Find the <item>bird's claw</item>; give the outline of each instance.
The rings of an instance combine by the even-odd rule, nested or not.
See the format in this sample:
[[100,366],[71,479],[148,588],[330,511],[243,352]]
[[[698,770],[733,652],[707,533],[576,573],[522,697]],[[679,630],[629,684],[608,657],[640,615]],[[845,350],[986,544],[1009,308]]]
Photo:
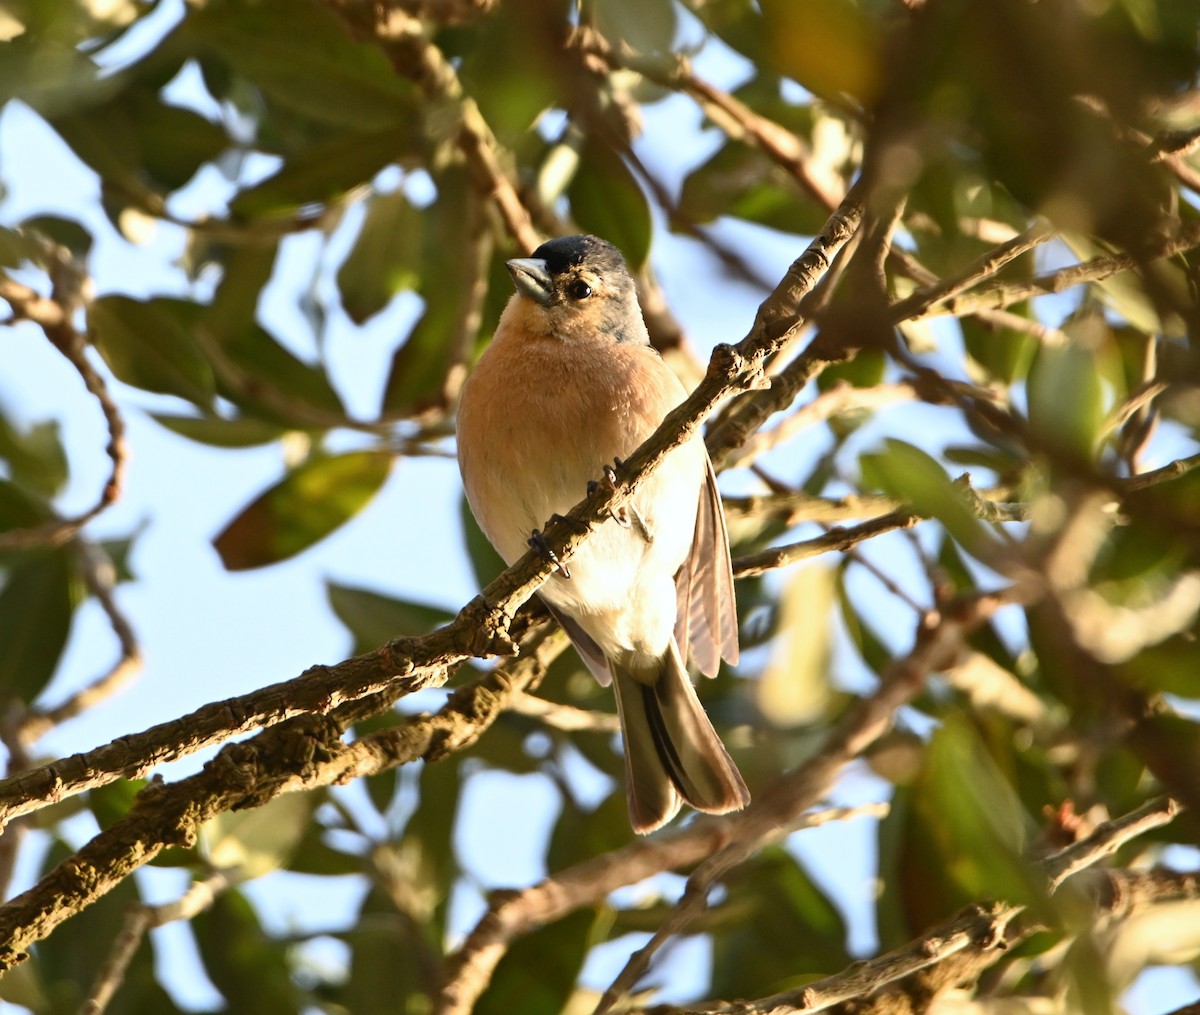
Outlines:
[[553,565],[564,578],[571,579],[571,573],[566,564],[561,561],[548,543],[540,530],[534,529],[528,541],[528,545],[544,560]]

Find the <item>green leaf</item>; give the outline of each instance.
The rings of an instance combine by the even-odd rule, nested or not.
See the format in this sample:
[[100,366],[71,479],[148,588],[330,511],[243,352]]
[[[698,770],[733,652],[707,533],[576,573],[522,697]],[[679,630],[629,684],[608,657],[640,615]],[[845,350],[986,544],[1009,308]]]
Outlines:
[[560,1015],[570,997],[592,940],[597,920],[595,910],[584,908],[518,939],[502,957],[493,974],[490,984],[473,1009],[474,1015],[510,1015],[516,1011],[526,1015]]
[[193,10],[187,24],[198,40],[281,106],[318,121],[365,131],[396,125],[411,118],[414,95],[413,85],[394,71],[380,45],[355,41],[343,21],[330,11],[311,0],[259,0],[255,3],[213,2]]
[[[64,247],[81,260],[85,260],[90,252],[94,241],[91,232],[75,219],[56,215],[44,214],[25,219],[21,224],[22,233],[35,232]],[[38,260],[37,254],[29,254],[34,260]],[[33,244],[26,242],[26,246],[35,249]]]
[[[65,110],[73,109],[81,102],[92,101],[98,82],[97,65],[72,45],[43,34],[37,36],[27,33],[4,43],[4,59],[0,61],[0,101],[18,97],[44,116],[50,117]],[[78,17],[78,7],[71,11],[71,17]]]
[[0,532],[4,532],[33,527],[49,521],[53,516],[45,500],[34,495],[27,489],[7,479],[0,477]]
[[241,892],[231,889],[217,896],[212,906],[194,917],[191,924],[206,973],[227,1003],[227,1011],[269,1012],[273,1015],[298,1015],[302,1008],[299,992],[292,982],[287,957],[288,943],[270,938],[262,927],[250,903]]
[[887,439],[885,452],[863,455],[860,462],[864,480],[908,504],[920,516],[937,518],[960,544],[975,556],[986,555],[993,548],[994,540],[975,516],[964,491],[954,485],[936,460],[915,446],[893,439]]
[[285,867],[312,819],[313,812],[322,797],[322,793],[285,793],[274,798],[264,805],[220,813],[203,824],[200,831],[202,856],[216,869],[236,868],[252,879]]
[[422,214],[414,208],[404,193],[398,190],[392,193],[374,195],[367,206],[366,218],[350,253],[336,275],[343,305],[351,319],[360,324],[386,307],[396,293],[416,288],[421,276],[422,238]]
[[149,391],[180,396],[202,407],[211,405],[216,386],[211,368],[192,335],[199,309],[196,305],[183,300],[160,298],[143,301],[120,295],[111,295],[96,300],[90,309],[88,322],[92,339],[108,366],[120,380]]
[[0,595],[0,689],[28,704],[32,702],[52,678],[68,640],[74,608],[81,595],[66,548],[30,553],[10,565]]
[[398,636],[413,636],[427,633],[450,620],[453,614],[440,608],[386,596],[376,592],[328,581],[326,585],[327,596],[334,612],[355,638],[354,653],[362,653],[375,648]]
[[288,158],[278,170],[264,180],[238,194],[230,203],[230,214],[237,218],[288,217],[307,207],[321,206],[337,202],[353,189],[368,184],[379,171],[404,156],[412,148],[410,131],[390,127],[382,130],[366,131],[343,131]]
[[763,0],[761,5],[770,61],[774,68],[792,78],[816,95],[836,101],[844,101],[844,95],[850,95],[860,104],[869,108],[885,82],[885,54],[880,21],[869,17],[867,11],[853,0]]
[[697,223],[709,223],[722,216],[730,216],[798,235],[813,235],[821,229],[829,212],[811,198],[798,192],[794,178],[775,162],[761,152],[738,141],[727,142],[705,162],[690,173],[684,182],[680,198],[681,210]]
[[329,457],[317,457],[299,466],[245,507],[213,541],[226,569],[244,570],[273,564],[295,555],[331,533],[363,509],[387,479],[393,459],[389,453],[378,451],[360,451]]
[[714,911],[713,958],[713,981],[710,988],[714,996],[733,997],[772,992],[803,980],[838,971],[850,961],[845,947],[846,927],[837,909],[787,851],[777,846],[769,847],[727,879],[727,900]]
[[[945,717],[928,744],[923,768],[912,785],[896,796],[904,799],[881,824],[881,867],[891,906],[899,906],[891,921],[902,914],[901,934],[915,932],[951,915],[960,906],[983,899],[999,899],[1016,904],[1038,904],[1043,898],[1043,880],[1023,857],[1033,826],[1009,780],[981,744],[979,735],[966,717],[953,713]],[[884,947],[891,946],[890,934]]]
[[137,194],[147,183],[161,190],[173,191],[184,186],[202,165],[215,159],[230,144],[224,129],[191,110],[165,104],[148,88],[130,87],[109,100],[53,118],[51,124],[78,156],[104,179]]
[[1128,738],[1129,745],[1167,792],[1194,813],[1200,805],[1200,725],[1183,715],[1162,713],[1144,717],[1135,725]]
[[[972,317],[958,318],[967,352],[992,378],[1008,384],[1024,379],[1028,372],[1038,348],[1038,342],[1031,334],[1013,328],[993,326]],[[1033,320],[1032,310],[1028,302],[1008,307],[1007,311]]]
[[478,259],[490,256],[490,245],[476,237],[473,184],[462,168],[437,175],[438,200],[423,212],[419,292],[425,303],[423,314],[393,356],[383,399],[383,411],[390,415],[409,415],[444,404],[447,372],[454,362],[468,360],[474,336],[461,333],[471,322],[464,319],[464,303],[474,298],[471,291],[486,268]]
[[[34,965],[52,1000],[50,1005],[36,1011],[54,1014],[83,1010],[91,987],[111,953],[112,944],[125,929],[128,910],[141,902],[135,879],[126,878],[113,886],[102,898],[74,914],[37,945]],[[153,948],[141,947],[134,951],[123,974],[119,990],[109,1011],[114,1015],[133,1015],[140,1012],[153,1012],[157,1015],[180,1015],[179,1009],[154,977],[155,954]],[[47,869],[62,862],[74,851],[57,842],[46,854]],[[6,976],[1,996],[8,1000]]]
[[779,597],[779,621],[769,660],[755,684],[755,701],[762,716],[774,727],[800,726],[818,722],[826,713],[834,696],[830,681],[831,637],[830,612],[837,584],[837,572],[828,566],[813,564],[793,572]]
[[[440,954],[438,941],[429,933],[417,913],[399,913],[394,901],[377,888],[366,894],[353,928],[343,936],[351,950],[349,978],[338,997],[339,1010],[356,1015],[397,1015],[403,1013],[428,1011],[429,968]],[[418,895],[424,887],[419,880],[404,878],[405,895]]]
[[568,189],[572,215],[584,231],[603,237],[619,248],[634,272],[643,265],[649,253],[652,225],[649,208],[643,192],[624,161],[608,146],[596,140],[590,140],[583,146],[578,170]]
[[[258,324],[251,323],[239,330],[229,333],[220,339],[224,352],[243,374],[251,378],[252,383],[235,387],[224,383],[219,384],[219,393],[250,413],[293,429],[308,422],[307,409],[317,410],[319,424],[328,416],[337,422],[346,415],[341,401],[323,369],[302,361]],[[259,391],[273,391],[273,397]]]
[[[454,830],[461,800],[462,780],[461,755],[454,755],[437,762],[421,762],[416,777],[419,804],[405,826],[401,847],[412,869],[420,872],[417,883],[435,894],[428,921],[431,936],[440,941],[446,932],[451,893],[455,882],[460,873],[453,841]],[[414,779],[410,766],[405,773],[405,778]]]
[[197,443],[225,448],[243,448],[264,445],[278,440],[287,432],[286,428],[251,417],[226,418],[214,416],[181,416],[162,413],[151,413],[151,418],[170,431]]
[[1115,353],[1105,324],[1097,316],[1077,323],[1074,329],[1078,337],[1063,345],[1041,345],[1030,369],[1027,384],[1029,420],[1032,428],[1046,445],[1084,459],[1093,458],[1105,409],[1105,398],[1099,362],[1103,346]]
[[671,52],[677,29],[676,10],[670,0],[643,0],[633,5],[626,0],[597,0],[593,7],[593,13],[602,36],[614,42],[621,40],[637,53]]
[[49,499],[61,491],[68,477],[68,463],[62,443],[58,421],[48,421],[32,425],[26,432],[20,432],[0,412],[0,458],[7,462],[12,479],[29,490]]
[[122,779],[115,782],[90,790],[87,797],[88,804],[101,829],[106,829],[127,815],[135,802],[137,796],[147,784],[147,779]]
[[892,653],[848,594],[844,580],[837,583],[837,591],[844,627],[866,665],[877,675],[881,675],[892,660]]

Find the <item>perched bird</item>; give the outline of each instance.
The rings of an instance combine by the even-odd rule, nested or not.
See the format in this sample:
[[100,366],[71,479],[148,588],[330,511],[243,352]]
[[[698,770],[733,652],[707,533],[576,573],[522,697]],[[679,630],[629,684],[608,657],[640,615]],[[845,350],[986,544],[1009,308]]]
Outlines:
[[[468,501],[484,533],[509,564],[521,557],[548,519],[571,508],[614,461],[629,456],[686,396],[683,386],[650,345],[632,279],[617,248],[600,238],[581,235],[550,240],[528,257],[506,262],[517,290],[501,316],[495,335],[463,389],[458,415],[458,457]],[[629,811],[635,832],[652,832],[676,814],[683,799],[699,810],[718,814],[739,809],[750,801],[746,786],[702,708],[684,665],[689,649],[703,673],[714,676],[722,659],[738,660],[737,625],[727,533],[713,468],[699,434],[670,454],[624,510],[603,522],[562,570],[548,578],[539,594],[562,624],[586,665],[603,685],[613,682],[623,734]]]

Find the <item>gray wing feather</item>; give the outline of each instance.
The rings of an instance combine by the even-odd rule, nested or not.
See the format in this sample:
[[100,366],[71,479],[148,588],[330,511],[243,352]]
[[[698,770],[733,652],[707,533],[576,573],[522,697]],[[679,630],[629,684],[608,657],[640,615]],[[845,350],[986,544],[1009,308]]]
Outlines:
[[585,665],[602,686],[607,686],[612,679],[607,661],[602,650],[578,623],[544,599],[543,602],[547,609],[563,628]]
[[676,576],[677,604],[676,637],[683,659],[689,649],[702,673],[715,676],[722,658],[735,665],[739,657],[737,616],[727,530],[714,470],[706,455],[706,478],[700,494],[694,537],[690,553]]

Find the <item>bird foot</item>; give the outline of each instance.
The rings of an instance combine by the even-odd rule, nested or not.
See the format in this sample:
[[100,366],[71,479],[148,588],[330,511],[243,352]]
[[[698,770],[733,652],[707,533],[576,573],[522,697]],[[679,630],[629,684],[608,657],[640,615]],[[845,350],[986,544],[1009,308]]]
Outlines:
[[534,529],[528,541],[528,545],[544,560],[553,565],[564,578],[571,579],[571,573],[567,566],[558,557],[554,550],[550,547],[543,534],[540,530]]

